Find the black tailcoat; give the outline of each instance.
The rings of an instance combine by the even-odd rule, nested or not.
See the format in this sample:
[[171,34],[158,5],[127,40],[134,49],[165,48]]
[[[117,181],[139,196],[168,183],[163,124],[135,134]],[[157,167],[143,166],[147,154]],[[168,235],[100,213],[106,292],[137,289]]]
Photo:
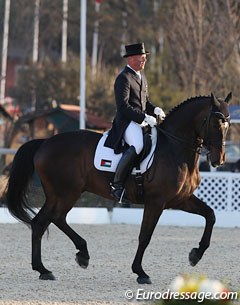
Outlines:
[[140,124],[142,123],[145,117],[145,113],[149,114],[154,116],[154,106],[149,99],[147,81],[144,73],[141,73],[142,76],[140,80],[139,76],[132,70],[127,65],[120,73],[117,77],[115,81],[114,87],[115,97],[117,108],[116,115],[113,121],[112,127],[106,140],[105,146],[113,148],[116,154],[122,152],[122,141],[123,135],[130,122],[134,121]]

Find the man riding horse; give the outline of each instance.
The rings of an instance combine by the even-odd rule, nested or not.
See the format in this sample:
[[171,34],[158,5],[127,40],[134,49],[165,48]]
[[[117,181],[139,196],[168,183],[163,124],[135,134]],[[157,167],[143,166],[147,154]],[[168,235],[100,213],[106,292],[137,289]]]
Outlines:
[[157,124],[156,117],[157,114],[162,121],[165,117],[165,114],[162,109],[153,105],[149,98],[147,81],[143,71],[147,60],[146,55],[150,53],[146,51],[143,43],[139,43],[125,46],[126,53],[123,57],[127,58],[127,64],[117,77],[114,86],[114,90],[117,109],[116,115],[107,139],[105,145],[114,149],[115,153],[123,153],[123,140],[130,146],[124,153],[118,164],[111,187],[111,195],[120,203],[128,201],[124,195],[125,190],[124,185],[126,180],[133,168],[137,157],[141,152],[143,148],[143,135],[141,127],[147,124],[152,127]]

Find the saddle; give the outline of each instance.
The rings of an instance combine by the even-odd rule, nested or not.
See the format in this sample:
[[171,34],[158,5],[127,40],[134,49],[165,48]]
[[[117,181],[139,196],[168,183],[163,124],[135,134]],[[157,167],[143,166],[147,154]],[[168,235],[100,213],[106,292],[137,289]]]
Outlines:
[[[94,158],[94,164],[95,168],[101,171],[115,172],[118,164],[123,153],[115,154],[113,149],[108,147],[104,146],[104,144],[108,135],[108,130],[102,136],[97,145]],[[152,163],[157,140],[157,132],[156,127],[152,127],[149,132],[143,129],[144,135],[143,134],[144,143],[144,147],[138,158],[131,174],[133,175],[142,174],[150,167]],[[126,143],[124,150],[128,148]]]

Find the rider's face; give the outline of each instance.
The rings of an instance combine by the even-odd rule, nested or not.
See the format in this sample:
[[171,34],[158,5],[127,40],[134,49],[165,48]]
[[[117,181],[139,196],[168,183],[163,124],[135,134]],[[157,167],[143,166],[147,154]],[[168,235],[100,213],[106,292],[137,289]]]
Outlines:
[[147,61],[146,54],[141,54],[143,55],[136,55],[129,57],[129,63],[132,68],[136,71],[140,71],[144,69],[146,61]]

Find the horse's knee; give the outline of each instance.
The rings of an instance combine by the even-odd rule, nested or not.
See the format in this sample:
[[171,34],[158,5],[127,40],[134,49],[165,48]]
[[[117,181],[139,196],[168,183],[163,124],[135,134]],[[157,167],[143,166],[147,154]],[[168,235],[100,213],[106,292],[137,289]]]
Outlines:
[[215,224],[216,220],[216,218],[215,213],[213,209],[209,207],[206,217],[206,220],[213,225]]

